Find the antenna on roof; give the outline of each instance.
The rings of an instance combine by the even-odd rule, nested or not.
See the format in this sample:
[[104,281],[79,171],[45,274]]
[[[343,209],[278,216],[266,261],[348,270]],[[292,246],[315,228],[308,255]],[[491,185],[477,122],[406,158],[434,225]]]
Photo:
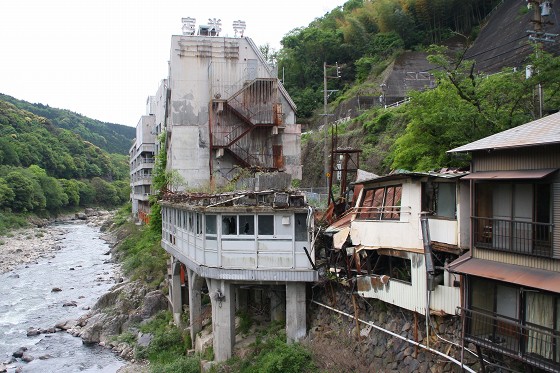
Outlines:
[[182,18],[182,22],[183,24],[182,29],[183,35],[194,35],[195,31],[195,28],[196,18],[187,17],[186,18]]

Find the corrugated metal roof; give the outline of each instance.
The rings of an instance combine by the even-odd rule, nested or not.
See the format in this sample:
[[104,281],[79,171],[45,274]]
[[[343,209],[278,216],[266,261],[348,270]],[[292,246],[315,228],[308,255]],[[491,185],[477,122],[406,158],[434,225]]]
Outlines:
[[449,265],[448,269],[452,272],[496,280],[548,291],[560,293],[560,273],[510,264],[474,258],[465,259],[462,257]]
[[560,143],[560,112],[559,112],[537,120],[527,123],[476,141],[448,151],[449,152],[464,152],[480,150],[520,147]]
[[389,174],[375,177],[370,179],[362,180],[361,181],[352,183],[353,184],[364,184],[376,182],[405,179],[406,178],[413,178],[430,177],[450,179],[458,178],[468,174],[468,171],[462,171],[454,169],[444,169],[436,171],[424,172],[414,172],[406,170],[401,169],[397,169]]
[[525,170],[503,171],[487,171],[470,173],[462,178],[464,180],[474,179],[475,180],[500,180],[505,179],[509,180],[514,179],[540,179],[545,177],[558,170],[556,169],[541,169],[539,170]]

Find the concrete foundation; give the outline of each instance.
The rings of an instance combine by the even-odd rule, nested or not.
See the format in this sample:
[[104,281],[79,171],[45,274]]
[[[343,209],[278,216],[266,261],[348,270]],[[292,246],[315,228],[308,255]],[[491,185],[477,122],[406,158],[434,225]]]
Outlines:
[[233,348],[235,341],[235,296],[234,287],[229,281],[213,279],[207,279],[207,284],[212,304],[212,321],[214,356],[214,361],[221,362],[227,360],[232,356]]
[[181,317],[182,313],[182,294],[180,274],[181,272],[181,266],[180,262],[175,259],[173,259],[171,271],[170,292],[171,303],[173,318],[175,325],[180,326],[182,325],[182,321]]
[[193,271],[187,268],[188,285],[189,293],[189,319],[191,336],[191,340],[194,342],[196,338],[196,334],[202,330],[202,286],[205,280]]
[[306,283],[286,283],[286,326],[287,342],[293,342],[302,339],[306,334]]

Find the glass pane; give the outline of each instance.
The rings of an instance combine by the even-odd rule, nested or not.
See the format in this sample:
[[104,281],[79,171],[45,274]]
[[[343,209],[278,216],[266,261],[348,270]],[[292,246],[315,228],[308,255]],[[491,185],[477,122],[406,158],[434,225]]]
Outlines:
[[193,214],[192,212],[188,212],[188,231],[191,233],[195,232],[194,231],[194,225]]
[[222,234],[225,235],[237,235],[237,217],[233,215],[224,215],[222,218]]
[[307,224],[307,214],[297,213],[294,218],[295,222],[295,240],[298,241],[308,241]]
[[206,225],[205,230],[206,234],[216,234],[217,232],[217,222],[216,215],[206,215]]
[[202,214],[198,213],[196,213],[196,234],[202,234]]
[[383,205],[383,200],[385,189],[386,188],[379,188],[374,190],[374,193],[372,205],[373,208],[371,212],[368,217],[371,219],[376,219],[374,220],[380,219]]
[[436,212],[437,216],[440,216],[454,219],[456,212],[456,188],[454,183],[437,183],[436,206]]
[[240,215],[239,218],[239,234],[242,235],[254,235],[255,230],[254,223],[254,215]]
[[274,216],[272,215],[259,215],[258,218],[258,235],[273,235],[274,233]]

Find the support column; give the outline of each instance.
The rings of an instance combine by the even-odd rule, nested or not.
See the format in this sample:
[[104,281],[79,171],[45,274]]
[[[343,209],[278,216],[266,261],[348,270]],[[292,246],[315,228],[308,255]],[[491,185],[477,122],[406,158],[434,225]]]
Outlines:
[[282,322],[286,320],[286,296],[285,287],[279,286],[271,286],[269,291],[270,305],[270,313],[271,321],[280,321]]
[[179,328],[182,324],[181,316],[183,311],[182,308],[182,300],[181,281],[180,277],[181,269],[181,263],[173,257],[172,267],[172,271],[170,287],[170,293],[174,324],[175,323]]
[[286,328],[287,342],[292,342],[297,341],[306,336],[306,284],[302,282],[295,283],[286,283]]
[[220,362],[227,360],[232,356],[233,348],[235,341],[235,304],[234,287],[229,281],[213,279],[207,279],[207,283],[212,305],[212,323],[213,337],[214,357],[215,361]]
[[189,318],[191,338],[193,345],[193,347],[196,340],[196,334],[202,330],[202,296],[201,291],[203,282],[203,278],[202,278],[192,270],[187,269],[188,284],[189,296]]

